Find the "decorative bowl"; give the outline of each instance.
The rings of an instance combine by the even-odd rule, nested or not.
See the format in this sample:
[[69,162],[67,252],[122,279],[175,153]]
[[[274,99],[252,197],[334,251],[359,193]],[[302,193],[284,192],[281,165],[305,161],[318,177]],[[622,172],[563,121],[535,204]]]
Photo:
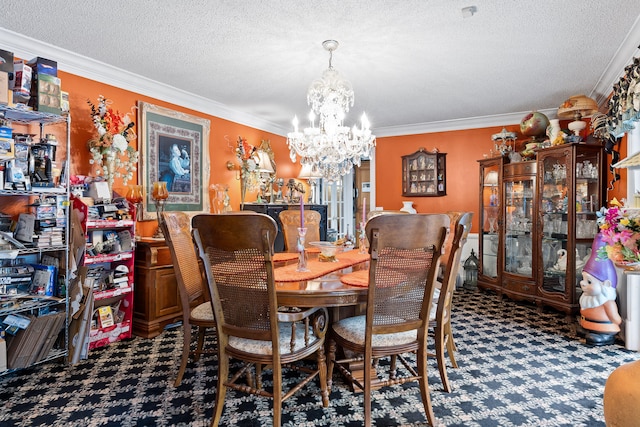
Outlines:
[[319,261],[326,262],[333,262],[337,261],[336,254],[341,251],[342,247],[336,245],[331,242],[319,241],[315,241],[313,242],[309,242],[309,245],[319,249],[321,253],[319,255]]

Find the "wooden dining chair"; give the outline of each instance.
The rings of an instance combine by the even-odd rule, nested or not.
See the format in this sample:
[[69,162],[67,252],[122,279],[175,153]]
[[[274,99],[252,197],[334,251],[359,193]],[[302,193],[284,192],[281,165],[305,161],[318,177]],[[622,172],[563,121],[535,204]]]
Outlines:
[[[331,326],[329,342],[329,379],[335,366],[353,385],[363,390],[365,425],[371,426],[371,391],[376,388],[414,381],[418,381],[427,421],[434,426],[435,417],[432,409],[428,385],[427,368],[427,330],[438,262],[449,221],[447,214],[417,214],[413,215],[386,215],[376,216],[367,222],[366,233],[370,243],[370,256],[369,283],[365,315],[347,318],[334,322]],[[373,361],[386,357],[391,357],[388,374],[385,378],[378,379],[374,371],[382,365]],[[364,371],[362,380],[355,378],[349,368],[350,364],[361,362]],[[357,356],[340,359],[336,358],[338,346]],[[414,367],[403,354],[417,352],[416,363]],[[401,371],[396,367],[398,358],[407,371]]]
[[[286,252],[297,252],[298,229],[300,226],[300,209],[294,209],[292,210],[284,210],[279,213],[279,218],[282,225],[282,230]],[[320,241],[320,226],[321,216],[319,212],[308,209],[304,211],[304,223],[307,230],[305,241],[305,247],[309,247],[309,242]]]
[[445,348],[454,369],[458,367],[455,357],[456,350],[451,323],[452,299],[458,274],[462,250],[470,231],[473,212],[448,212],[451,226],[449,234],[444,246],[441,262],[443,273],[439,288],[434,291],[429,323],[429,328],[434,331],[435,353],[430,353],[429,356],[435,356],[444,390],[450,392],[451,388],[446,369],[445,356]]
[[381,215],[396,214],[408,214],[408,212],[399,210],[371,210],[366,214],[367,221],[374,217]]
[[[194,237],[204,266],[217,324],[218,346],[218,376],[215,405],[211,425],[216,426],[220,422],[227,388],[273,399],[273,426],[281,426],[282,403],[315,377],[319,378],[323,406],[328,407],[327,369],[324,345],[328,322],[327,308],[311,308],[279,312],[274,277],[272,256],[277,229],[275,221],[265,214],[245,215],[209,215],[201,214],[194,217],[192,221]],[[297,384],[283,393],[283,368],[315,355],[316,365],[310,368],[307,360],[305,364],[296,364],[295,369],[302,377]],[[262,371],[266,365],[272,370],[272,389],[263,388]],[[242,362],[242,368],[235,372],[231,372],[229,362],[231,358]],[[249,375],[252,381],[243,381],[252,370],[256,375]]]
[[[190,218],[183,212],[163,212],[163,220],[159,223],[164,234],[166,243],[170,251],[183,314],[183,347],[180,367],[174,383],[175,387],[180,386],[190,355],[194,355],[194,361],[198,360],[203,351],[204,340],[206,331],[216,326],[211,305],[209,301],[209,296],[200,267],[199,260],[190,230]],[[192,328],[197,328],[197,344],[195,350],[191,350]]]

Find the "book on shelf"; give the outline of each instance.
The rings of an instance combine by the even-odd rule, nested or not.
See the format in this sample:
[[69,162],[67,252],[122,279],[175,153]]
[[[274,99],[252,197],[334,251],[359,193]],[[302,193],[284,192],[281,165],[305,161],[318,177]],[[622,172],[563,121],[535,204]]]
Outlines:
[[111,306],[102,306],[97,309],[98,313],[100,327],[103,328],[111,326],[114,324],[114,320],[112,311]]

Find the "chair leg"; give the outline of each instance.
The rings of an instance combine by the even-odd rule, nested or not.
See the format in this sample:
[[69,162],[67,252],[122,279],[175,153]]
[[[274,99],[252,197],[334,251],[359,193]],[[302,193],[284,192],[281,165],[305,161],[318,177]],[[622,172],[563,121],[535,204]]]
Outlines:
[[282,365],[278,364],[274,364],[273,369],[273,427],[280,427],[281,423],[282,407]]
[[451,392],[451,387],[448,378],[446,369],[445,354],[445,333],[443,325],[438,324],[435,329],[435,340],[436,358],[439,371],[444,390],[447,392]]
[[188,324],[183,326],[183,345],[181,363],[176,379],[174,383],[174,387],[178,387],[181,383],[188,362],[190,351],[191,332],[191,328]]
[[458,365],[455,357],[455,353],[457,350],[451,328],[451,324],[449,321],[446,325],[445,330],[447,347],[447,351],[453,367],[457,369]]
[[206,330],[206,328],[202,326],[198,326],[198,335],[196,351],[194,357],[194,361],[198,361],[202,352]]
[[334,340],[330,339],[329,342],[329,347],[327,367],[327,385],[328,393],[331,393],[334,364],[336,358],[336,354],[337,346]]
[[420,377],[419,381],[419,385],[423,404],[428,423],[431,426],[435,426],[436,419],[432,407],[428,383],[427,360],[427,352],[425,351],[426,343],[418,350],[417,357],[417,365],[418,373]]
[[324,346],[322,346],[318,349],[317,356],[317,362],[319,373],[319,377],[323,407],[329,407],[329,394],[327,384],[327,370],[325,352]]
[[365,356],[363,362],[364,385],[363,396],[364,401],[365,423],[365,427],[370,427],[372,423],[372,413],[371,396],[372,386],[371,371],[373,367],[371,355],[365,352]]
[[216,400],[213,413],[213,417],[211,423],[211,427],[218,427],[224,408],[224,402],[226,395],[227,388],[224,383],[228,380],[229,372],[229,359],[224,350],[218,350],[218,375],[216,395]]

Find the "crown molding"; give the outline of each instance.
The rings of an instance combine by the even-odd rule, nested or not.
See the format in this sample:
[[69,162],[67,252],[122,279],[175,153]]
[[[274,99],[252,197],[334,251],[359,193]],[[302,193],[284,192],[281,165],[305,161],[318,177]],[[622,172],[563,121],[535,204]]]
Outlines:
[[22,58],[32,58],[38,56],[55,58],[60,70],[76,75],[120,88],[206,114],[265,131],[277,134],[286,134],[286,130],[279,126],[258,117],[235,110],[225,105],[203,97],[127,71],[65,49],[26,36],[0,27],[0,47],[14,52],[15,56]]
[[[289,130],[274,123],[229,107],[223,104],[203,97],[127,71],[82,55],[0,27],[0,47],[13,51],[16,56],[23,58],[31,58],[37,56],[56,58],[59,69],[69,73],[110,85],[209,115],[285,137]],[[523,112],[403,125],[375,128],[374,132],[377,137],[386,137],[461,130],[518,124],[527,112]],[[636,43],[640,38],[640,16],[634,24],[591,93],[601,107],[606,103],[613,86],[624,73],[624,69],[640,51]],[[557,107],[539,111],[550,117],[556,117]]]
[[608,102],[608,98],[613,89],[613,85],[624,75],[624,68],[628,65],[632,63],[634,58],[640,55],[640,48],[637,41],[640,40],[640,15],[636,20],[623,41],[614,54],[605,70],[596,84],[591,95],[602,109]]
[[[460,119],[420,123],[407,125],[383,127],[372,129],[377,137],[389,137],[451,131],[464,130],[516,124],[520,124],[523,117],[532,111],[525,111],[523,112],[511,113],[488,116],[475,117]],[[551,109],[536,110],[550,118],[555,118],[557,113],[557,108],[549,108]]]

